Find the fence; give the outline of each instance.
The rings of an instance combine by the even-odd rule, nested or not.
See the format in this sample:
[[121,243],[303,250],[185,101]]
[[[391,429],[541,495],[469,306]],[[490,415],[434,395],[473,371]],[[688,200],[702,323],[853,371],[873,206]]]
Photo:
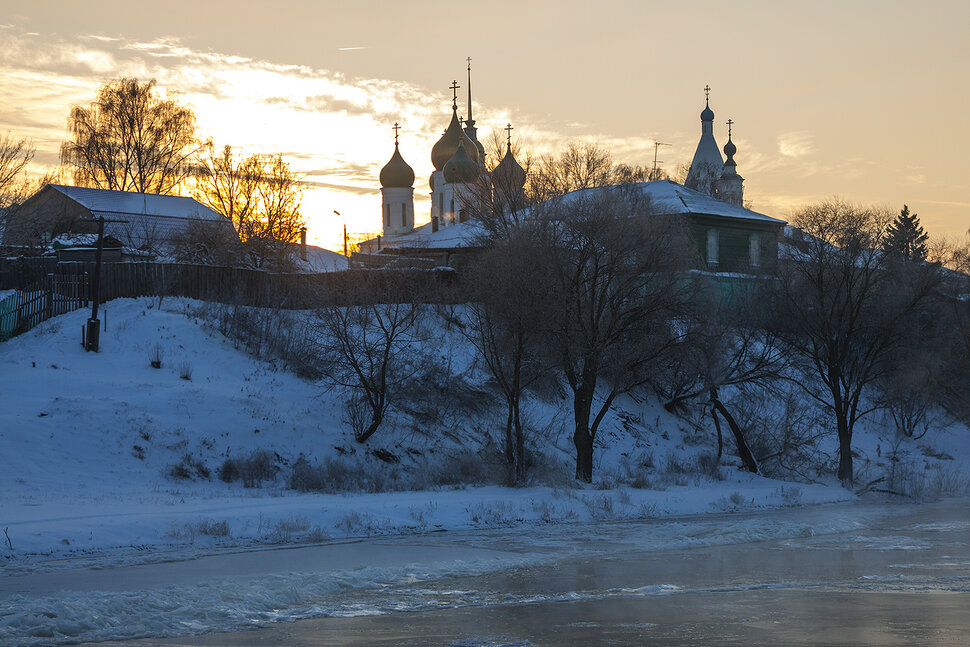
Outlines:
[[[463,299],[455,271],[447,269],[358,269],[320,274],[279,274],[249,269],[168,263],[106,263],[101,266],[100,302],[122,297],[185,297],[202,300],[242,305],[291,309],[307,309],[330,304],[346,305],[355,303],[409,301],[416,300],[435,303],[457,303]],[[46,259],[0,259],[0,289],[17,288],[16,307],[3,300],[0,309],[0,340],[23,332],[52,316],[70,311],[88,303],[87,276],[94,276],[94,262],[56,262]]]
[[87,274],[69,275],[52,274],[16,292],[0,303],[0,341],[4,341],[10,337],[28,330],[52,317],[70,312],[90,304]]

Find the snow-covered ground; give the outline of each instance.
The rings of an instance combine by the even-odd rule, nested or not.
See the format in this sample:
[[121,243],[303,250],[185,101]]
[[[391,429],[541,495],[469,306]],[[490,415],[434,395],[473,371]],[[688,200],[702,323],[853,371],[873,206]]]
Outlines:
[[[568,401],[531,403],[525,410],[531,424],[542,431],[542,458],[553,476],[531,487],[514,489],[490,485],[427,486],[426,474],[496,450],[481,432],[496,422],[480,412],[466,420],[442,408],[440,429],[397,412],[364,448],[356,444],[342,414],[343,394],[253,358],[229,342],[199,315],[201,304],[181,299],[128,299],[109,302],[102,311],[101,353],[85,353],[79,341],[87,312],[64,314],[0,346],[0,586],[0,598],[14,593],[4,604],[28,614],[38,609],[10,583],[27,574],[66,573],[81,569],[147,564],[285,545],[331,546],[345,538],[518,527],[551,528],[600,522],[853,501],[857,496],[834,483],[787,483],[742,473],[728,462],[717,479],[697,474],[652,477],[662,466],[711,449],[687,438],[675,419],[655,403],[626,403],[605,421],[596,448],[596,484],[582,487],[572,483]],[[330,460],[393,476],[398,491],[411,473],[424,489],[391,492],[301,493],[288,488],[285,473],[300,457],[312,463]],[[949,470],[955,479],[970,461],[970,435],[962,425],[949,424],[912,447],[922,469]],[[281,474],[251,489],[215,476],[226,457],[246,457],[256,450],[268,451]],[[522,562],[521,554],[442,560],[434,573],[478,572]],[[884,461],[881,435],[863,430],[858,436],[859,465]],[[768,525],[745,527],[732,542],[803,532]],[[619,486],[609,475],[630,469],[647,471],[646,487]],[[361,569],[319,586],[356,586],[355,581],[373,581],[374,574]],[[276,592],[265,592],[268,609],[297,584],[282,579]],[[208,630],[189,623],[181,628],[168,626],[162,634]],[[372,449],[385,449],[397,462],[382,460]],[[407,578],[406,564],[395,564],[395,577]],[[9,615],[3,621],[10,635],[18,635]],[[211,626],[238,627],[238,617]],[[178,465],[192,478],[172,476]],[[647,455],[655,466],[635,462]],[[185,605],[205,604],[204,596]]]

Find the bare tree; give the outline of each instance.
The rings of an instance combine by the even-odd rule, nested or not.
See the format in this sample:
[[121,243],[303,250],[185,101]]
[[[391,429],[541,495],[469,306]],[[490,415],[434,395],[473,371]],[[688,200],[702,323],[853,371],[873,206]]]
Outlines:
[[879,405],[865,396],[889,367],[888,360],[905,342],[906,320],[915,315],[938,281],[936,267],[911,264],[892,264],[879,247],[889,220],[886,214],[838,200],[814,204],[795,215],[794,224],[808,234],[808,249],[781,265],[777,331],[801,368],[791,378],[812,398],[833,414],[839,445],[838,476],[846,486],[854,483],[852,439],[856,423]]
[[587,482],[592,479],[594,442],[597,430],[616,398],[649,381],[652,366],[682,336],[673,320],[686,308],[688,284],[680,279],[689,264],[691,246],[682,220],[650,214],[650,207],[638,185],[620,185],[573,193],[536,205],[537,216],[544,224],[544,244],[553,283],[550,301],[555,306],[546,317],[551,354],[573,393],[574,431],[573,438],[576,451],[576,478]]
[[787,364],[779,341],[764,320],[764,309],[758,304],[765,303],[765,285],[749,284],[747,292],[740,295],[732,294],[729,298],[719,294],[714,286],[694,294],[695,303],[680,352],[673,355],[674,361],[665,373],[666,383],[674,385],[675,392],[667,392],[668,402],[665,406],[670,410],[676,409],[678,404],[692,398],[705,397],[718,439],[717,459],[721,457],[723,444],[720,417],[726,422],[735,440],[738,455],[745,469],[753,473],[759,473],[757,461],[747,441],[745,431],[720,396],[722,389],[741,389],[756,387],[763,392],[772,392]]
[[255,154],[238,160],[234,158],[231,146],[226,145],[220,154],[216,155],[213,144],[208,142],[199,157],[199,164],[191,191],[192,197],[229,219],[237,232],[242,232],[248,228],[258,208],[259,198],[259,186],[263,173],[264,162]]
[[194,112],[173,98],[162,99],[156,91],[154,79],[143,84],[134,78],[119,78],[101,85],[95,101],[89,107],[73,106],[68,119],[69,139],[61,146],[61,161],[72,168],[76,185],[116,190],[163,194],[174,194],[192,171],[191,159],[201,148],[196,136]]
[[[317,309],[315,329],[318,335],[324,375],[334,384],[350,389],[354,394],[347,407],[357,442],[364,443],[378,430],[387,412],[390,394],[407,376],[408,359],[414,352],[416,326],[422,307],[414,300],[402,300],[380,292],[374,285],[374,289],[369,296],[377,301],[359,305],[330,305]],[[369,421],[361,415],[362,411],[369,413]]]
[[548,367],[542,352],[544,318],[550,310],[548,299],[550,294],[545,279],[549,269],[536,262],[543,256],[532,239],[528,228],[520,228],[508,238],[497,241],[469,268],[470,284],[474,286],[475,301],[465,306],[467,325],[462,329],[464,336],[472,343],[504,397],[507,414],[504,432],[504,451],[511,483],[522,483],[526,474],[526,436],[521,419],[520,406],[524,393],[543,376]]
[[0,209],[16,201],[17,193],[16,188],[21,174],[33,158],[35,151],[33,143],[25,138],[15,139],[9,132],[0,138]]

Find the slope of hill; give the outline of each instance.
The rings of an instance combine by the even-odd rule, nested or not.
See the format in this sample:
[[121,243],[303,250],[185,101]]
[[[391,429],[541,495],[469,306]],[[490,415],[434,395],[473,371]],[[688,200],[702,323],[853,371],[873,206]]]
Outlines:
[[[745,474],[728,462],[711,476],[698,473],[696,457],[711,450],[712,434],[700,437],[655,403],[623,402],[605,424],[597,449],[596,484],[580,488],[572,480],[569,399],[531,400],[526,411],[542,468],[532,488],[501,488],[500,450],[496,443],[503,413],[484,406],[462,416],[460,405],[430,398],[431,415],[416,416],[398,410],[366,445],[357,444],[342,417],[343,393],[250,357],[208,324],[203,304],[184,300],[124,299],[106,304],[100,353],[85,353],[80,344],[83,310],[56,318],[0,346],[0,515],[2,567],[9,573],[58,566],[56,561],[80,557],[141,562],[166,551],[194,551],[263,544],[323,542],[338,537],[529,524],[635,518],[849,500],[856,496],[833,484],[793,484]],[[951,426],[926,440],[915,464],[957,482],[970,454],[965,427]],[[460,342],[441,334],[433,347],[452,359],[451,370],[487,397],[487,387]],[[268,471],[253,488],[218,478],[226,459],[262,457]],[[314,466],[328,493],[295,491],[289,487],[295,465]],[[858,440],[860,455],[888,466],[874,431]]]

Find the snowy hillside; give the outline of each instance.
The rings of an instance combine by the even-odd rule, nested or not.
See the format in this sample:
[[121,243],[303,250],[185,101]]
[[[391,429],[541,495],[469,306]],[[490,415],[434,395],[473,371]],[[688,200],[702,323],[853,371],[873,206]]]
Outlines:
[[[495,443],[503,412],[486,408],[462,417],[451,404],[430,398],[431,415],[397,412],[366,445],[357,444],[342,417],[343,393],[253,358],[224,338],[201,313],[204,304],[182,300],[117,300],[106,304],[100,354],[84,353],[79,342],[86,311],[58,317],[0,346],[0,493],[3,567],[8,573],[44,567],[63,557],[94,556],[139,561],[149,549],[188,551],[258,544],[317,543],[340,537],[559,522],[651,517],[854,499],[853,494],[833,484],[786,483],[742,473],[732,462],[730,444],[716,479],[696,472],[696,456],[712,451],[713,433],[699,435],[655,403],[622,402],[598,437],[595,484],[580,488],[572,478],[569,400],[532,400],[526,412],[544,465],[531,488],[503,489],[495,465],[501,454]],[[953,425],[910,447],[920,468],[959,479],[959,467],[970,460],[966,429]],[[244,459],[264,459],[267,472],[253,488],[219,479],[227,458]],[[459,340],[442,337],[434,345],[452,360],[448,370],[473,384],[484,379],[473,370]],[[320,466],[324,492],[300,492],[290,488],[296,464]],[[860,465],[871,458],[873,471],[886,466],[884,442],[874,433],[859,438]]]

